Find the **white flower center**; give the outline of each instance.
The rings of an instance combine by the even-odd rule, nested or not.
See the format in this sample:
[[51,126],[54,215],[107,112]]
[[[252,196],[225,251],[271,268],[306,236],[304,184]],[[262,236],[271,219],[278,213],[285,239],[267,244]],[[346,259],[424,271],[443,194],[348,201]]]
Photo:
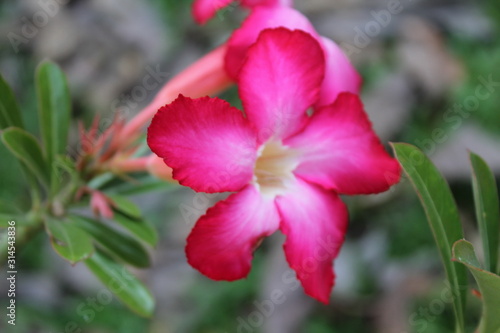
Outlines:
[[294,179],[293,170],[298,166],[297,151],[283,145],[281,141],[271,141],[261,146],[258,152],[258,157],[254,169],[254,177],[253,181],[258,187],[261,193],[264,195],[272,197],[282,194],[286,191],[288,184]]

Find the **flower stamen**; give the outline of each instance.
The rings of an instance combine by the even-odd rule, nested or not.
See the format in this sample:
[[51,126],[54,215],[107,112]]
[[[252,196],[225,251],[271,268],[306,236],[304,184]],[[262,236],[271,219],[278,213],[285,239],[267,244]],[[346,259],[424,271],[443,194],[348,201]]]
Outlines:
[[297,151],[283,145],[281,141],[270,141],[262,146],[258,152],[258,157],[254,169],[254,181],[263,195],[274,197],[281,194],[286,190],[288,183],[294,179],[293,171],[298,166]]

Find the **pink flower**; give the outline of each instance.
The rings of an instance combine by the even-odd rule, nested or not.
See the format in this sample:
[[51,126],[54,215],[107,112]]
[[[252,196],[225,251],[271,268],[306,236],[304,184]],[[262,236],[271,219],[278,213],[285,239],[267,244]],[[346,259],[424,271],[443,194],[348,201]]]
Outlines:
[[[274,2],[275,6],[256,7],[253,12],[231,38],[229,42],[214,50],[166,83],[158,93],[153,101],[119,131],[115,131],[116,145],[110,146],[109,150],[121,150],[128,146],[139,137],[141,127],[148,123],[158,108],[170,102],[180,93],[193,98],[201,96],[216,94],[224,90],[237,80],[239,70],[245,59],[247,50],[256,40],[260,32],[267,28],[276,28],[282,26],[291,29],[302,29],[317,38],[324,50],[327,65],[325,71],[325,78],[321,90],[321,96],[316,106],[326,105],[332,103],[340,92],[347,92],[358,93],[361,85],[361,78],[343,52],[333,41],[319,36],[307,18],[293,9],[277,5],[278,3],[291,5],[291,1],[264,1],[269,5]],[[206,3],[220,4],[221,2],[211,1]],[[254,4],[263,0],[253,0]],[[250,5],[250,0],[245,2]]]
[[318,34],[310,22],[305,16],[295,9],[284,6],[276,6],[274,7],[259,7],[255,8],[242,24],[240,28],[234,31],[228,42],[228,47],[225,58],[225,68],[229,76],[237,80],[239,71],[244,62],[248,48],[256,41],[261,31],[268,28],[273,28],[284,27],[290,29],[295,29],[302,30],[311,34],[320,44],[324,52],[326,61],[325,72],[325,78],[322,84],[319,98],[315,106],[323,106],[333,103],[341,92],[351,92],[355,94],[359,93],[362,81],[360,76],[340,47],[333,41]]
[[337,255],[343,242],[348,220],[347,210],[338,194],[365,194],[385,191],[399,180],[400,165],[388,155],[374,132],[358,97],[350,93],[341,93],[335,103],[319,108],[309,117],[307,112],[319,100],[325,71],[324,53],[316,39],[306,32],[279,28],[264,30],[250,49],[239,75],[239,90],[245,114],[221,99],[205,97],[193,99],[182,96],[158,111],[148,129],[148,145],[173,171],[173,178],[199,192],[236,192],[210,209],[199,219],[187,240],[186,252],[189,263],[205,275],[216,280],[234,280],[246,277],[250,270],[253,252],[263,238],[280,229],[287,237],[284,247],[286,258],[309,295],[327,304],[334,281],[332,262]]
[[[208,21],[214,16],[217,11],[230,5],[235,0],[195,0],[192,9],[193,15],[197,23],[204,24]],[[293,1],[294,0],[241,0],[241,5],[248,8],[252,8],[258,6],[267,6],[271,7],[276,6],[291,6]]]

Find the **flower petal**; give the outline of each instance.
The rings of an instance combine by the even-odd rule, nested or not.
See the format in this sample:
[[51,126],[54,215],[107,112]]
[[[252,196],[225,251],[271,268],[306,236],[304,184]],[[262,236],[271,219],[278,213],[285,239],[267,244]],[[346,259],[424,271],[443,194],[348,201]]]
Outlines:
[[233,0],[195,0],[193,4],[192,11],[193,16],[198,24],[204,24],[208,21],[214,16],[217,11],[229,5]]
[[253,251],[258,245],[262,238],[268,236],[279,228],[279,216],[273,200],[262,197],[254,186],[249,185],[239,193],[232,194],[227,200],[218,203],[208,210],[206,214],[199,219],[187,240],[186,252],[189,263],[195,268],[208,277],[215,280],[226,280],[230,281],[246,277],[251,269],[251,262],[253,255]]
[[328,303],[330,295],[334,282],[334,274],[332,266],[332,262],[337,256],[343,243],[348,221],[348,213],[344,204],[334,192],[326,190],[316,185],[310,184],[298,178],[295,186],[286,194],[275,199],[281,218],[280,229],[287,237],[284,247],[286,258],[292,269],[294,269],[304,289],[305,293],[324,303]]
[[217,98],[204,97],[197,99],[191,99],[181,95],[174,102],[160,109],[153,119],[148,131],[148,144],[152,151],[164,159],[165,163],[173,169],[173,178],[179,181],[182,185],[190,187],[196,191],[211,193],[215,192],[236,191],[241,189],[251,181],[257,152],[256,135],[255,131],[240,111],[232,107],[226,102]]
[[291,8],[285,7],[256,7],[243,23],[241,27],[234,31],[228,43],[228,48],[225,61],[225,66],[229,76],[234,79],[238,79],[238,74],[245,60],[248,49],[257,39],[262,30],[269,28],[285,27],[285,28],[302,30],[311,34],[315,37],[319,38],[313,27],[307,18],[299,12]]
[[319,102],[315,105],[318,107],[327,105],[333,103],[341,92],[349,92],[357,94],[360,90],[362,81],[361,77],[351,63],[349,59],[338,45],[331,40],[323,37],[321,39],[326,56],[326,69],[325,78],[322,85]]
[[400,164],[387,153],[380,141],[374,132],[359,97],[350,93],[341,93],[334,104],[319,109],[311,118],[309,123],[302,132],[286,140],[284,144],[302,151],[301,162],[294,172],[298,176],[343,194],[371,194],[385,191],[391,186],[399,181],[401,172]]
[[241,70],[240,75],[239,90],[241,99],[248,118],[256,127],[259,132],[259,142],[263,142],[272,137],[283,138],[296,132],[302,128],[307,119],[306,110],[317,101],[324,73],[324,55],[318,42],[308,33],[298,30],[293,31],[283,28],[264,30],[255,44],[249,49],[247,60]]

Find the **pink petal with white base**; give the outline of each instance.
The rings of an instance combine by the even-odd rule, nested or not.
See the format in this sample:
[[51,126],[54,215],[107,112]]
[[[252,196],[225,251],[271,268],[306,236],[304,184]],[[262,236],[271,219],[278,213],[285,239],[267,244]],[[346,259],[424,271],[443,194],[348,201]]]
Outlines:
[[289,264],[295,271],[304,289],[305,293],[324,303],[328,303],[334,283],[334,275],[332,263],[337,256],[343,243],[348,221],[348,213],[344,204],[334,192],[326,190],[316,185],[298,179],[294,186],[288,193],[276,198],[276,202],[281,218],[280,230],[287,236],[284,246],[286,257]]
[[247,117],[258,129],[259,142],[265,142],[269,137],[283,138],[295,133],[303,127],[307,119],[306,111],[317,101],[324,73],[324,55],[318,42],[310,34],[297,30],[293,31],[283,28],[267,29],[262,32],[257,42],[249,49],[247,59],[240,73],[239,91]]
[[262,238],[268,236],[277,230],[279,226],[279,216],[273,200],[263,198],[255,187],[249,185],[239,193],[233,194],[226,200],[218,203],[208,210],[206,214],[199,219],[187,240],[186,252],[189,264],[211,279],[232,281],[246,277],[250,271],[253,252]]
[[319,102],[315,105],[318,107],[333,103],[341,92],[349,92],[357,94],[360,90],[362,81],[361,77],[342,50],[338,45],[331,40],[325,37],[321,38],[326,57],[326,69],[325,78],[323,82]]
[[240,190],[252,180],[257,151],[256,133],[249,122],[240,111],[232,107],[226,102],[217,98],[204,97],[197,99],[191,99],[181,95],[175,101],[159,110],[153,119],[148,131],[148,144],[152,151],[164,160],[167,165],[173,169],[173,178],[179,181],[182,185],[190,187],[196,191],[211,193],[215,192],[236,191]]
[[229,5],[234,0],[195,0],[193,4],[192,11],[194,17],[197,23],[204,24],[208,21],[214,16],[217,11]]
[[248,49],[257,39],[262,30],[272,28],[285,27],[283,28],[302,30],[309,33],[315,37],[319,38],[313,27],[307,18],[299,12],[291,8],[285,7],[256,7],[243,23],[241,27],[234,31],[228,43],[228,48],[225,61],[225,67],[227,72],[233,79],[237,79],[239,71],[245,60]]
[[284,144],[302,152],[301,161],[293,174],[343,194],[371,194],[385,191],[392,185],[398,182],[400,178],[401,170],[399,163],[387,153],[374,131],[358,96],[348,93],[341,93],[334,104],[319,109],[311,118],[309,123],[301,133],[284,141]]

